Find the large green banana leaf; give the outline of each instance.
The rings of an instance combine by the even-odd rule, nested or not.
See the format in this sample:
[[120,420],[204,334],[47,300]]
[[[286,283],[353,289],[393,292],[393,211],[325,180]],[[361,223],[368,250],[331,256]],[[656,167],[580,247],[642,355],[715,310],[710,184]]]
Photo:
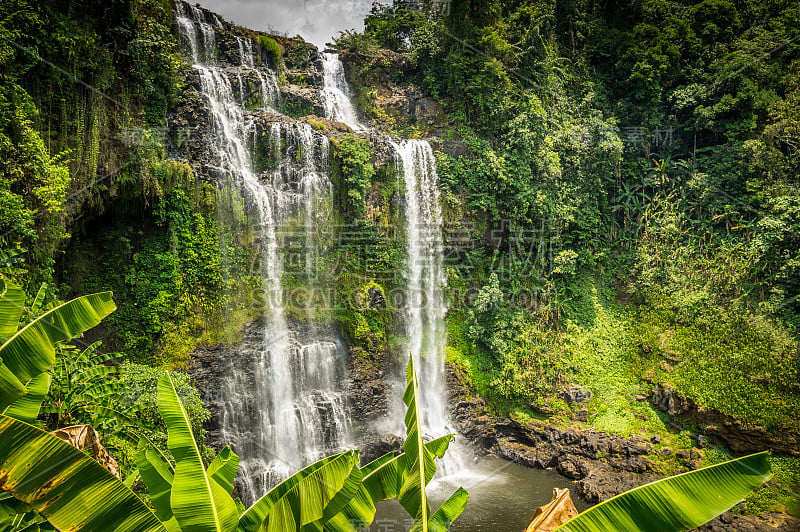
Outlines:
[[91,458],[60,439],[42,430],[8,416],[0,415],[0,491],[6,491],[41,514],[59,530],[91,532],[165,532],[165,528],[145,504],[118,479]]
[[406,368],[407,387],[403,395],[403,400],[407,408],[405,416],[406,438],[402,447],[406,462],[403,481],[398,494],[398,500],[411,516],[422,521],[425,531],[430,511],[427,499],[426,488],[436,471],[433,454],[425,448],[422,436],[421,423],[421,415],[417,396],[418,384],[412,356]]
[[759,487],[772,476],[768,454],[764,452],[744,457],[665,479],[636,488],[601,503],[582,513],[558,528],[556,532],[596,532],[614,530],[630,532],[683,532],[700,526],[727,510],[753,490]]
[[198,446],[193,436],[189,418],[170,377],[167,373],[158,383],[158,397],[159,409],[168,430],[168,447],[175,459],[176,465],[170,495],[171,509],[177,522],[185,532],[228,532],[237,528],[238,514],[236,506],[226,489],[221,486],[207,475]]
[[348,451],[341,454],[325,458],[301,470],[273,488],[240,516],[238,531],[243,532],[255,532],[259,531],[280,532],[320,530],[326,521],[341,511],[358,490],[362,479],[362,474],[358,465],[358,451]]
[[153,448],[147,447],[138,453],[135,458],[135,463],[141,477],[147,488],[148,494],[156,515],[162,522],[166,522],[173,518],[173,514],[170,502],[170,498],[174,474],[171,465]]
[[24,307],[25,301],[25,294],[23,290],[0,275],[0,342],[4,342],[16,333]]
[[394,457],[392,453],[388,453],[360,468],[362,475],[362,483],[354,496],[342,510],[325,523],[324,528],[326,532],[353,532],[364,528],[370,525],[376,512],[374,501],[365,484],[368,478],[375,470],[380,468],[392,461],[396,461],[399,457]]
[[[390,453],[373,461],[361,468],[363,476],[362,484],[355,496],[341,512],[325,523],[325,530],[332,532],[354,532],[371,524],[376,513],[375,502],[396,498],[403,483],[407,466],[407,457],[403,453],[395,457]],[[452,439],[452,435],[447,435],[423,444],[437,458],[443,457]]]
[[239,457],[227,445],[213,460],[209,465],[207,471],[207,476],[213,480],[220,486],[231,496],[234,489],[233,482],[239,467]]
[[[0,346],[0,410],[4,410],[15,401],[27,393],[26,387],[34,378],[48,370],[55,362],[55,343],[70,340],[77,335],[95,326],[106,316],[116,309],[110,291],[77,298],[51,310],[30,323],[15,333]],[[11,307],[3,296],[0,310],[3,314],[0,318],[1,327],[8,330],[15,317]],[[6,295],[10,283],[6,282]]]
[[[17,332],[20,318],[24,309],[25,295],[23,290],[0,275],[0,346]],[[27,391],[25,386],[9,367],[5,365],[0,356],[0,411],[13,401],[24,396]]]
[[51,377],[49,373],[42,373],[31,379],[27,384],[27,393],[9,405],[3,413],[9,416],[31,424],[36,424],[36,420],[40,412],[42,403],[46,399],[51,383]]
[[[455,519],[459,517],[465,508],[469,498],[469,493],[464,489],[460,487],[437,510],[431,517],[429,521],[427,530],[431,532],[447,532]],[[409,532],[418,532],[424,529],[422,521],[419,520],[414,523]]]

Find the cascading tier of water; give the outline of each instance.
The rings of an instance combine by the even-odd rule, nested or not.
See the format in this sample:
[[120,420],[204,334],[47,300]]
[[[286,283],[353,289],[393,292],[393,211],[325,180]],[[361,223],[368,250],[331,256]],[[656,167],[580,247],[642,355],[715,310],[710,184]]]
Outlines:
[[[406,140],[399,143],[390,142],[395,154],[399,174],[403,176],[405,188],[405,231],[407,256],[405,269],[406,289],[403,317],[408,344],[405,349],[413,356],[419,380],[423,430],[428,437],[437,437],[454,432],[448,413],[446,394],[445,373],[446,315],[447,307],[444,291],[446,283],[442,229],[442,219],[435,159],[430,144],[424,140]],[[445,475],[461,469],[462,460],[460,451],[452,447],[443,465]],[[396,388],[402,388],[405,383],[397,383]]]
[[[440,436],[451,432],[451,424],[448,417],[444,373],[444,357],[446,338],[445,317],[447,309],[444,293],[446,282],[443,260],[442,220],[435,160],[429,143],[424,140],[407,140],[400,143],[390,142],[395,154],[398,172],[403,177],[405,185],[405,226],[407,259],[405,270],[406,280],[406,302],[402,310],[406,336],[409,341],[407,349],[413,356],[418,369],[423,417],[423,426],[428,436]],[[346,80],[342,63],[336,54],[326,53],[323,60],[325,85],[321,94],[328,119],[345,123],[355,130],[365,129],[358,119],[350,98],[350,90]],[[395,420],[402,420],[401,391],[405,384],[398,382],[393,397]],[[403,427],[393,426],[391,430],[401,432]]]
[[354,106],[352,105],[350,89],[345,77],[344,67],[337,54],[329,53],[322,53],[324,85],[321,95],[326,117],[332,120],[344,123],[357,132],[367,130],[359,121]]
[[[259,131],[253,118],[254,113],[266,113],[279,94],[274,73],[258,65],[251,40],[237,36],[240,65],[227,66],[217,63],[216,31],[225,31],[217,18],[211,25],[204,11],[179,1],[176,5],[176,19],[182,43],[189,51],[200,80],[200,89],[206,102],[214,137],[205,143],[212,152],[216,175],[225,177],[246,201],[248,213],[256,223],[260,239],[260,256],[256,266],[263,281],[264,323],[262,341],[257,349],[224,363],[229,364],[222,373],[220,436],[241,458],[239,482],[245,504],[251,503],[278,480],[318,459],[347,446],[348,422],[345,395],[339,386],[344,380],[344,348],[333,331],[289,319],[284,303],[287,295],[281,281],[285,272],[310,281],[316,277],[314,254],[318,252],[316,229],[330,224],[332,193],[329,171],[328,140],[303,123],[283,120],[274,115],[268,131]],[[275,163],[262,173],[254,172],[251,152],[259,135],[266,136],[270,153],[277,155]],[[261,109],[251,113],[245,109],[247,81],[252,73],[260,82]],[[294,253],[286,263],[288,242],[297,240],[298,226],[305,237],[301,260]],[[312,309],[306,309],[306,316],[313,317]]]

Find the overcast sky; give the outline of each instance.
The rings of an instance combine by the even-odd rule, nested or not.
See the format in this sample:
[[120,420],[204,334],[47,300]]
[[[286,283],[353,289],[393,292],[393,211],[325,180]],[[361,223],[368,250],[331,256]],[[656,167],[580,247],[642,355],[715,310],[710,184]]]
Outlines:
[[306,40],[321,47],[340,31],[348,29],[362,29],[364,16],[369,12],[373,0],[347,0],[343,1],[329,0],[195,0],[202,6],[219,14],[225,19],[238,25],[257,30],[285,33],[289,36],[300,35]]

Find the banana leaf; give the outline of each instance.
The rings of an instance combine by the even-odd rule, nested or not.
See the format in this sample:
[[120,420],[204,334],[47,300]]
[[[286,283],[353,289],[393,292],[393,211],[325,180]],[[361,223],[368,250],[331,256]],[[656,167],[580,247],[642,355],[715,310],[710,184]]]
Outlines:
[[238,521],[238,515],[235,503],[225,489],[207,475],[198,446],[193,436],[189,418],[170,377],[167,373],[158,383],[158,397],[159,409],[168,431],[168,447],[175,459],[176,463],[170,498],[172,512],[178,524],[183,530],[195,532],[226,532],[234,529]]
[[165,528],[146,505],[118,479],[91,458],[60,439],[40,429],[5,415],[0,415],[0,486],[0,490],[7,491],[17,499],[37,511],[59,530],[94,532],[165,532]]
[[36,424],[36,420],[40,412],[42,403],[46,399],[51,383],[51,377],[49,373],[41,373],[32,379],[27,384],[27,393],[9,405],[3,413],[9,416],[31,424]]
[[[469,498],[469,493],[464,489],[460,487],[443,503],[431,517],[428,523],[427,530],[431,532],[447,532],[455,519],[458,518],[465,508]],[[422,521],[418,520],[414,524],[409,532],[418,532],[424,529]]]
[[25,301],[25,294],[23,290],[0,275],[0,342],[4,342],[16,333],[18,329],[19,321],[23,312]]
[[325,523],[324,530],[328,532],[353,532],[364,528],[370,525],[376,512],[374,500],[365,484],[369,476],[376,470],[397,459],[391,452],[384,455],[360,468],[362,475],[362,483],[354,496],[342,510]]
[[324,522],[339,513],[344,506],[356,493],[361,483],[362,475],[358,467],[358,451],[348,451],[337,455],[325,458],[303,469],[276,486],[250,507],[240,516],[238,531],[243,532],[255,532],[260,531],[279,532],[321,530]]
[[755,454],[679,475],[641,486],[603,502],[585,511],[558,528],[556,532],[596,532],[612,530],[623,530],[627,532],[683,532],[700,526],[727,510],[772,477],[768,452]]
[[398,500],[411,516],[422,521],[426,528],[430,510],[425,489],[435,473],[436,469],[433,454],[425,448],[422,436],[421,423],[421,415],[417,398],[418,383],[413,361],[411,356],[406,371],[407,386],[403,396],[403,400],[407,408],[405,417],[406,437],[402,448],[405,457],[405,468],[403,481],[398,494]]
[[[357,493],[344,509],[325,524],[325,530],[331,532],[353,532],[370,525],[374,519],[376,511],[375,502],[395,498],[399,492],[404,480],[404,474],[407,468],[407,457],[403,454],[396,456],[389,453],[373,461],[361,468],[363,476],[362,484]],[[437,458],[443,457],[452,439],[452,435],[447,435],[423,444]]]
[[154,448],[148,447],[139,452],[135,458],[135,463],[141,477],[147,488],[147,492],[157,517],[163,522],[170,520],[173,516],[170,499],[174,473],[171,467]]
[[[51,310],[30,323],[18,331],[0,346],[0,411],[27,393],[27,389],[20,390],[9,377],[9,374],[25,387],[34,378],[50,369],[55,361],[55,343],[70,340],[77,335],[95,326],[106,316],[116,309],[110,291],[77,298]],[[6,328],[10,322],[9,308],[6,304],[1,310],[6,314],[5,318],[0,318]]]
[[231,496],[234,489],[233,482],[239,467],[239,458],[227,445],[212,461],[207,470],[207,476],[213,480]]

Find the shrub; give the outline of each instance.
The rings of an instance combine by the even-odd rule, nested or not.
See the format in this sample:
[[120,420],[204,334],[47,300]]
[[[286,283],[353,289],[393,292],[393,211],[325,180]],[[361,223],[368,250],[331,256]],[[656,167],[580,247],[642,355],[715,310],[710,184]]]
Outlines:
[[282,54],[280,45],[273,39],[263,35],[259,35],[259,41],[263,49],[266,53],[273,68],[277,69],[280,65]]

